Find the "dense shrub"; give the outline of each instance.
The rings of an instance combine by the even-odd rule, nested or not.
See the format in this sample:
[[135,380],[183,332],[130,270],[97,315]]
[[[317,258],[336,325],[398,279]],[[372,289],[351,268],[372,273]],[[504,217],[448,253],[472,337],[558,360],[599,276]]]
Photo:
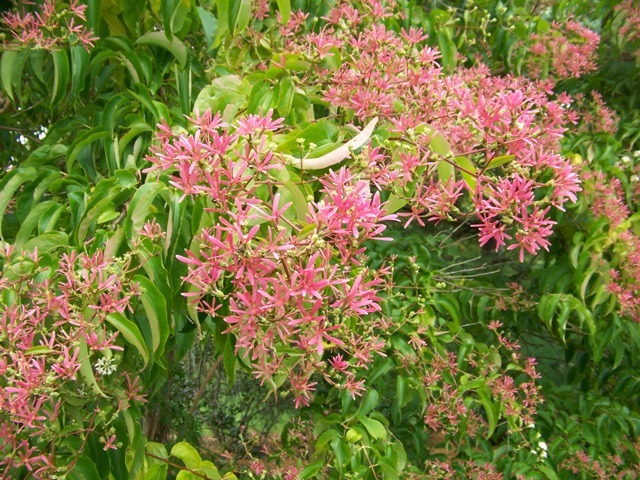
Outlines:
[[2,478],[375,478],[638,478],[640,268],[638,219],[640,118],[636,88],[640,79],[638,13],[632,0],[464,2],[267,0],[45,1],[3,7],[0,71],[0,240],[0,474]]

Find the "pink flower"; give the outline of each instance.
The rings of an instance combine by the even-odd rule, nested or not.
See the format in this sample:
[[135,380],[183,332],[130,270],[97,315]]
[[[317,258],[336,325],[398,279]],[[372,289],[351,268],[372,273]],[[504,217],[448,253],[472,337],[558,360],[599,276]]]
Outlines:
[[507,227],[505,224],[501,224],[497,219],[493,219],[485,218],[481,224],[474,224],[473,227],[479,228],[480,232],[479,240],[481,247],[492,240],[495,242],[495,250],[498,251],[500,247],[505,246],[507,240],[512,238],[509,234],[505,233]]
[[344,388],[351,394],[351,398],[355,400],[356,396],[362,396],[362,393],[366,390],[364,386],[365,380],[356,380],[353,375],[347,375],[347,377],[344,384]]
[[103,450],[107,451],[108,450],[117,450],[118,447],[116,443],[117,441],[116,435],[115,434],[108,437],[104,436],[100,437],[100,441],[105,444],[104,445]]
[[60,378],[65,379],[75,380],[75,375],[81,366],[77,360],[78,358],[79,350],[75,349],[72,355],[70,354],[68,346],[64,345],[62,348],[62,360],[51,366],[52,370],[58,374]]
[[520,249],[519,256],[520,261],[524,262],[524,252],[526,251],[531,254],[535,254],[539,248],[543,248],[548,251],[550,243],[547,239],[552,233],[552,227],[556,222],[545,218],[550,206],[543,210],[541,210],[536,206],[530,214],[525,207],[522,208],[519,216],[514,219],[522,225],[517,230],[515,236],[516,243],[508,246],[507,249],[512,250],[518,248]]
[[558,209],[565,210],[562,206],[566,201],[576,202],[577,198],[576,194],[582,190],[580,186],[581,182],[577,174],[571,166],[572,165],[564,164],[554,171],[554,189],[553,194],[554,200],[554,204]]
[[340,372],[344,372],[349,366],[349,362],[348,362],[344,360],[342,354],[337,354],[339,355],[334,356],[329,362],[334,369]]
[[[283,37],[288,37],[293,35],[300,31],[306,20],[309,15],[301,10],[291,12],[291,14],[288,23],[285,25],[280,25],[280,31]],[[277,16],[280,20],[280,14],[278,11]]]
[[46,0],[34,14],[24,11],[18,13],[8,12],[3,15],[1,20],[9,29],[17,42],[5,43],[6,47],[11,49],[35,47],[50,50],[64,46],[70,41],[81,44],[88,51],[99,38],[94,36],[92,31],[82,24],[86,21],[85,13],[86,5],[80,4],[74,0],[70,2],[68,8],[56,10],[55,0]]
[[290,378],[291,388],[293,392],[295,408],[299,408],[303,406],[308,406],[311,395],[317,382],[309,382],[309,379],[299,375],[295,375]]
[[272,119],[273,109],[270,109],[265,115],[254,115],[252,114],[242,117],[236,121],[236,135],[249,136],[256,132],[261,134],[267,131],[272,131],[276,130],[282,126],[284,119],[280,118],[274,120]]
[[531,35],[532,46],[526,63],[531,75],[538,76],[542,74],[542,65],[546,62],[551,63],[550,74],[562,79],[572,77],[577,78],[596,69],[595,55],[601,37],[595,32],[572,20],[568,20],[564,23],[552,22],[550,31],[544,34],[535,34]]

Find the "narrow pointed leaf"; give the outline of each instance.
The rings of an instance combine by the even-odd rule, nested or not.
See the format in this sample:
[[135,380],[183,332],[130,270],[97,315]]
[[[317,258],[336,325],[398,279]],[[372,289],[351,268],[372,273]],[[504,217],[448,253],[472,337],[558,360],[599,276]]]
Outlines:
[[118,313],[114,313],[107,315],[106,320],[119,331],[126,341],[136,349],[142,358],[145,368],[149,361],[149,353],[141,333],[137,326],[123,315]]

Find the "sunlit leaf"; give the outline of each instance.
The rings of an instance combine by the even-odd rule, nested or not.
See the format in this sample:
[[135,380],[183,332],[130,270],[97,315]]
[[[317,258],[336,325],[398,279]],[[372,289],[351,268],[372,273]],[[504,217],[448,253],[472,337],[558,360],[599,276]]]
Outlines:
[[118,313],[112,313],[106,316],[107,321],[118,330],[125,340],[135,348],[143,359],[144,367],[149,363],[149,353],[141,333],[137,326],[123,315]]
[[188,51],[186,46],[181,40],[174,36],[173,36],[171,40],[166,36],[164,32],[147,32],[136,40],[136,43],[142,45],[153,46],[162,48],[170,52],[178,61],[183,68],[186,65],[188,57]]

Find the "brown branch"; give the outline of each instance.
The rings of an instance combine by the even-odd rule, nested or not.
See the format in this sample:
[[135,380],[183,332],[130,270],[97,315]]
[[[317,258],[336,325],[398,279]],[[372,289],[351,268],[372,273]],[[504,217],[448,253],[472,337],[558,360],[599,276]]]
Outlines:
[[206,475],[198,472],[197,472],[185,466],[182,466],[172,462],[167,459],[157,456],[148,452],[144,452],[146,456],[159,460],[166,464],[170,466],[178,469],[187,471],[198,477],[205,479],[211,478]]
[[191,406],[189,410],[189,415],[193,415],[201,398],[204,394],[207,385],[215,373],[221,362],[224,356],[220,355],[213,364],[207,373],[197,392],[196,393]]

